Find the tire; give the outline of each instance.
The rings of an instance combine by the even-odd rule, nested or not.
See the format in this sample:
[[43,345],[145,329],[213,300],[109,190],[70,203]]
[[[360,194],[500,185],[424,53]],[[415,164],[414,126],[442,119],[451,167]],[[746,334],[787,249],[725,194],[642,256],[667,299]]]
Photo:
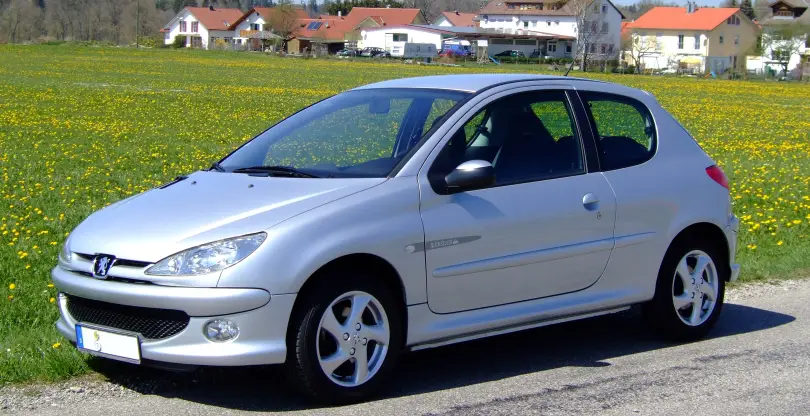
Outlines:
[[[693,341],[705,337],[715,324],[721,312],[724,300],[725,284],[729,272],[720,248],[709,240],[686,239],[677,239],[667,252],[660,268],[653,300],[644,305],[643,312],[647,320],[660,335],[673,341]],[[695,268],[707,264],[702,274],[697,274]],[[695,307],[699,303],[700,311],[695,313]]]
[[[290,380],[304,395],[323,404],[348,404],[368,399],[383,385],[394,367],[403,344],[403,304],[384,283],[368,274],[330,273],[304,293],[291,318],[288,339],[287,371]],[[358,330],[354,307],[368,301],[360,317],[361,325]],[[329,376],[322,362],[331,365],[345,359]],[[364,378],[360,363],[365,352],[368,371]],[[334,322],[328,318],[327,311],[333,311]]]

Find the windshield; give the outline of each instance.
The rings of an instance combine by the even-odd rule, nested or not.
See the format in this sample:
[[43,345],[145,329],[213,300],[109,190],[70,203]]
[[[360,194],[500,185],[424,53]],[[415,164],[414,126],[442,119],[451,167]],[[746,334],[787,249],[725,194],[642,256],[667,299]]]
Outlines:
[[429,131],[440,124],[445,116],[469,94],[464,92],[423,89],[371,89],[345,92],[320,102],[299,112],[275,125],[238,149],[220,163],[221,168],[226,171],[259,167],[287,167],[319,177],[387,177],[412,148],[416,147]]

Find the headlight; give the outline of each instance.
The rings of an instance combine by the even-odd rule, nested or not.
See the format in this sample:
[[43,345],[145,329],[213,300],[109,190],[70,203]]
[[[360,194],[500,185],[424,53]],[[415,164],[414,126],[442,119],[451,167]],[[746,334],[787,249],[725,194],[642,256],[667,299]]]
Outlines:
[[70,236],[68,236],[63,245],[61,250],[58,255],[60,260],[65,263],[70,263],[71,261],[70,238]]
[[199,246],[177,253],[162,260],[153,266],[146,270],[146,274],[166,276],[178,275],[197,275],[220,271],[237,263],[245,258],[257,249],[267,237],[265,232],[217,241]]

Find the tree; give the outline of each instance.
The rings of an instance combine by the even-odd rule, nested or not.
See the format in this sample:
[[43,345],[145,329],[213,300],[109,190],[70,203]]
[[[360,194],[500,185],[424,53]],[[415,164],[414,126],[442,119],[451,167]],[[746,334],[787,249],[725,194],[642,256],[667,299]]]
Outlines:
[[769,25],[763,30],[762,37],[762,47],[765,56],[777,61],[782,68],[784,75],[788,74],[790,62],[793,56],[800,56],[799,53],[810,40],[810,26],[799,23],[791,23],[782,25]]
[[298,18],[297,18],[294,6],[290,0],[281,0],[272,10],[270,17],[266,23],[266,26],[274,33],[282,38],[285,49],[286,47],[286,42],[290,40],[299,26]]
[[742,12],[750,19],[752,20],[756,19],[756,14],[755,14],[753,5],[751,0],[742,0],[741,5],[740,7]]
[[176,13],[179,13],[183,8],[188,7],[194,7],[198,6],[196,0],[173,0],[172,6],[172,10]]
[[652,36],[643,36],[633,33],[623,46],[623,50],[626,50],[630,54],[630,59],[635,66],[635,72],[640,73],[644,58],[658,51],[658,47],[656,38]]
[[[604,14],[600,12],[601,3],[590,0],[567,0],[567,4],[575,18],[577,38],[574,60],[580,59],[582,70],[587,72],[587,67],[593,57],[601,53],[598,49],[598,43],[602,40],[608,38],[608,29]],[[570,71],[575,62],[572,62],[566,74]]]

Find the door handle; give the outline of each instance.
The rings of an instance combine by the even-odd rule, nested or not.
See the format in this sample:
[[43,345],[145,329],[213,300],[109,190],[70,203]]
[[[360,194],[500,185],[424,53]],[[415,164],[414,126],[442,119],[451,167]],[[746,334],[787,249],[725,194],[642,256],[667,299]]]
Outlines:
[[591,193],[587,193],[587,194],[583,196],[582,203],[586,210],[593,211],[599,209],[599,199],[595,194]]

